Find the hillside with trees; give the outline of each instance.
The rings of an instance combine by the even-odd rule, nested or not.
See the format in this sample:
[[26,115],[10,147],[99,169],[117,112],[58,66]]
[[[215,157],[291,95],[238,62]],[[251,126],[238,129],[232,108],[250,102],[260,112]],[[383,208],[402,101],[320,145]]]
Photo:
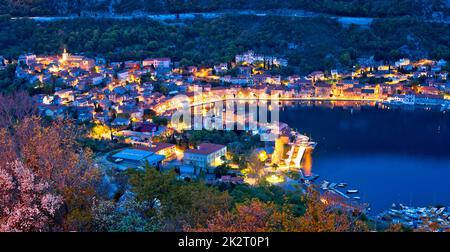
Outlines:
[[16,16],[57,15],[79,14],[90,12],[129,13],[135,11],[157,13],[170,13],[203,12],[238,9],[241,10],[266,10],[287,8],[304,10],[337,15],[354,16],[388,17],[409,15],[412,16],[420,16],[429,15],[434,12],[449,12],[449,2],[445,0],[375,0],[371,1],[355,0],[252,0],[245,1],[235,0],[119,0],[88,0],[84,1],[60,0],[7,0],[0,3],[0,13],[9,13]]
[[[131,185],[111,200],[106,196],[102,178],[104,172],[95,165],[93,153],[89,148],[81,145],[79,140],[85,138],[85,131],[69,120],[48,122],[37,115],[38,109],[32,99],[26,93],[21,92],[8,96],[0,95],[0,205],[0,232],[85,231],[124,232],[161,231],[307,231],[313,232],[328,231],[367,231],[367,218],[363,215],[339,211],[321,202],[318,194],[314,189],[305,194],[283,190],[275,186],[263,185],[259,187],[251,187],[246,185],[232,186],[209,186],[202,182],[179,180],[174,172],[157,171],[154,167],[146,166],[144,170],[131,170],[122,177]],[[241,229],[244,224],[246,229]]]
[[425,57],[450,60],[450,52],[449,48],[450,34],[449,25],[423,22],[413,18],[405,18],[380,21],[375,21],[368,29],[357,26],[344,26],[334,20],[326,18],[307,18],[303,19],[278,17],[234,16],[227,16],[216,19],[197,19],[185,21],[182,25],[173,23],[161,23],[146,19],[124,20],[100,19],[83,19],[49,22],[36,22],[29,20],[5,20],[1,22],[0,39],[0,55],[16,58],[22,53],[50,54],[61,53],[64,47],[74,53],[83,53],[89,56],[105,56],[109,61],[140,60],[146,57],[168,57],[184,66],[195,65],[210,65],[233,60],[235,54],[251,49],[261,53],[274,54],[287,57],[290,67],[284,70],[306,73],[310,71],[353,67],[358,57],[373,56],[378,60],[396,60],[402,57],[418,58]]

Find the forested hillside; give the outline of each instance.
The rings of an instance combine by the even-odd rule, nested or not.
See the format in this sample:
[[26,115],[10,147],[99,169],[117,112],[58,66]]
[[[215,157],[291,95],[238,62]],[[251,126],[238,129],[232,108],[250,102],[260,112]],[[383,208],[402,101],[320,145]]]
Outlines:
[[443,12],[448,14],[450,2],[449,0],[375,0],[368,1],[362,0],[249,0],[245,1],[239,0],[2,0],[0,3],[0,13],[9,13],[16,16],[56,15],[79,14],[90,12],[101,12],[120,13],[138,11],[165,13],[200,12],[215,11],[228,9],[243,9],[264,10],[285,8],[306,10],[311,11],[339,15],[354,16],[369,16],[376,17],[399,16],[409,15],[416,16],[429,16],[434,12]]
[[60,53],[64,47],[75,53],[85,53],[91,56],[102,55],[113,61],[119,60],[140,59],[147,57],[170,57],[175,61],[180,61],[182,65],[203,64],[211,65],[232,60],[235,54],[251,49],[259,52],[280,55],[288,58],[290,66],[297,68],[302,72],[339,67],[352,67],[358,57],[373,56],[380,60],[396,60],[402,57],[418,58],[425,57],[450,59],[450,51],[449,47],[450,35],[449,25],[422,22],[409,18],[387,20],[373,23],[370,28],[364,29],[357,26],[344,27],[335,20],[324,18],[308,18],[304,19],[276,17],[236,16],[226,16],[218,19],[196,19],[187,21],[182,25],[171,25],[143,19],[130,20],[92,19],[83,19],[49,22],[35,22],[31,20],[6,20],[1,23],[0,38],[0,55],[7,57],[14,57],[27,52],[39,54],[49,54]]

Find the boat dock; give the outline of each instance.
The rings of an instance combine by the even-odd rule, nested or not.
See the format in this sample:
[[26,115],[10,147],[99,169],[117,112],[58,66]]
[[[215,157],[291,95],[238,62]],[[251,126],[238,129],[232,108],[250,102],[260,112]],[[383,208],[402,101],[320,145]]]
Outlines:
[[390,209],[381,213],[377,215],[377,219],[389,223],[401,223],[401,224],[411,228],[420,228],[426,230],[432,231],[429,223],[435,223],[438,230],[441,231],[448,230],[450,227],[450,208],[441,206],[437,207],[433,206],[425,207],[415,207],[405,206],[401,204],[397,205],[394,203]]
[[346,199],[350,199],[350,197],[345,193],[344,193],[336,188],[339,185],[335,183],[331,183],[327,181],[324,181],[321,185],[321,189],[325,191],[330,191],[339,195]]
[[300,175],[300,180],[303,181],[308,181],[312,182],[319,178],[319,175],[317,174],[311,173],[311,175],[306,176],[304,172],[301,168],[299,171]]

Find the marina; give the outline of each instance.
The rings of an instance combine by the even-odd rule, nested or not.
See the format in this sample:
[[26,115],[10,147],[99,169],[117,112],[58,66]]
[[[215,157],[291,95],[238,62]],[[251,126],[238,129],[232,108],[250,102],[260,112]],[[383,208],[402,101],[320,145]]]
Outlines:
[[358,200],[362,199],[358,196],[351,198],[349,194],[355,194],[359,192],[358,190],[347,190],[346,192],[342,192],[339,188],[342,188],[343,183],[338,183],[340,184],[335,183],[331,183],[325,180],[324,180],[320,186],[320,188],[324,191],[329,191],[338,195],[346,199],[353,199]]
[[[450,229],[450,209],[447,207],[432,207],[415,207],[405,206],[401,204],[393,204],[390,209],[385,211],[381,213],[377,216],[378,221],[386,221],[392,223],[396,223],[401,224],[409,228],[420,229],[418,230],[427,229],[425,231],[444,231]],[[434,230],[427,230],[430,228],[427,224],[432,222],[435,223]]]

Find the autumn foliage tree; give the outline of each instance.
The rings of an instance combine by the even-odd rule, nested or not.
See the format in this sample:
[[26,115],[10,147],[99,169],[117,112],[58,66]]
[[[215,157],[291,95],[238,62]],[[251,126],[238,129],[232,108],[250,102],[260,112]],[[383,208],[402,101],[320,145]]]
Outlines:
[[310,188],[304,198],[307,204],[306,213],[299,218],[300,225],[298,231],[305,232],[352,232],[367,231],[367,226],[356,216],[354,216],[350,213],[343,211],[339,211],[333,206],[328,205],[326,201],[321,200],[321,196],[317,190]]
[[43,180],[37,177],[31,169],[25,166],[19,160],[1,167],[0,172],[0,206],[0,232],[11,231],[48,231],[58,210],[59,210],[62,204],[62,197],[58,195],[51,189],[50,185]]
[[[95,231],[104,232],[149,232],[161,230],[160,223],[160,214],[149,215],[145,213],[155,205],[154,202],[138,201],[135,199],[134,194],[128,191],[118,202],[103,200],[96,202],[93,211],[94,219],[93,224],[95,228]],[[131,195],[131,197],[127,197],[127,195]]]
[[220,192],[217,188],[208,186],[201,182],[187,182],[177,179],[173,172],[158,172],[155,168],[147,167],[145,171],[135,171],[130,174],[130,183],[133,187],[133,191],[136,193],[138,201],[154,202],[156,200],[161,203],[159,207],[147,212],[148,215],[155,215],[155,211],[160,211],[162,218],[162,231],[181,231],[186,226],[196,227],[205,225],[207,220],[218,212],[229,209],[231,198],[227,192]]
[[231,211],[227,211],[223,213],[219,212],[207,222],[206,226],[198,228],[187,228],[186,231],[213,232],[347,232],[366,231],[366,225],[359,220],[353,218],[346,213],[342,213],[337,211],[321,201],[319,193],[311,188],[305,196],[305,201],[307,205],[307,209],[303,216],[295,216],[288,205],[280,206],[270,202],[268,203],[255,199],[245,203],[236,204],[235,208]]
[[[57,121],[50,123],[46,123],[29,111],[34,111],[28,106],[33,103],[29,102],[18,102],[17,107],[9,106],[9,110],[3,110],[0,114],[0,121],[4,127],[0,129],[0,174],[2,174],[0,184],[4,185],[0,197],[5,200],[5,204],[0,212],[0,226],[7,225],[10,213],[18,212],[23,203],[36,205],[37,199],[30,200],[29,194],[42,199],[43,195],[51,195],[53,199],[53,207],[47,209],[46,218],[38,218],[40,214],[28,219],[29,224],[11,229],[16,231],[25,230],[29,227],[33,230],[89,230],[92,199],[95,195],[95,181],[99,177],[92,165],[92,152],[81,147],[77,142],[80,133],[70,121]],[[16,98],[12,97],[0,97],[0,103],[5,103],[5,99],[14,102]],[[31,98],[21,95],[14,96],[23,99]],[[22,177],[30,177],[23,181]]]
[[252,201],[246,203],[236,204],[234,211],[227,211],[223,213],[219,212],[207,222],[206,227],[193,228],[187,227],[185,231],[208,232],[258,232],[281,231],[283,228],[283,215],[276,207],[273,203],[265,203],[254,198]]
[[421,218],[421,220],[423,224],[416,228],[411,231],[418,232],[450,232],[450,228],[448,228],[448,226],[444,224],[431,220],[431,218]]
[[16,124],[23,119],[37,114],[37,107],[33,101],[26,92],[21,91],[11,95],[4,95],[0,94],[0,128],[7,128],[11,129],[12,126]]
[[389,232],[403,232],[404,230],[404,229],[401,223],[396,223],[389,225],[389,227],[384,231]]

